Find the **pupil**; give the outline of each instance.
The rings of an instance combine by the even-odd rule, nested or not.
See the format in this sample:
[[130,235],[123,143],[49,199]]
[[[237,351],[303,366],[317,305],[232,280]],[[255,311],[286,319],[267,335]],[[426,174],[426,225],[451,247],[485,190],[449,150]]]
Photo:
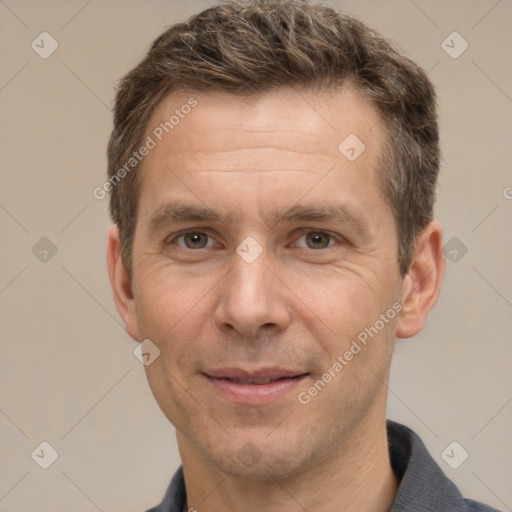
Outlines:
[[[310,236],[310,239],[313,245],[318,245],[319,243],[322,247],[325,246],[325,240],[328,238],[324,236],[324,235],[320,233],[317,233]],[[324,239],[324,243],[322,245],[322,239]],[[319,247],[315,247],[313,248],[317,248]]]
[[190,243],[186,245],[197,247],[197,245],[202,246],[200,247],[204,246],[204,243],[201,244],[201,240],[202,234],[198,233],[191,233],[193,234],[189,234],[189,239]]

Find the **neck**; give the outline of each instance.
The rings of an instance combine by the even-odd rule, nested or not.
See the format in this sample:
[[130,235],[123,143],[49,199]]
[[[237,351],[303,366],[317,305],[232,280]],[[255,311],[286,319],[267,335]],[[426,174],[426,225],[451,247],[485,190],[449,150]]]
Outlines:
[[316,510],[327,512],[338,512],[341,504],[344,512],[388,512],[396,494],[398,483],[390,465],[385,418],[379,410],[379,414],[368,414],[322,462],[288,478],[279,480],[274,479],[262,480],[247,479],[225,474],[205,461],[178,431],[177,437],[182,459],[186,485],[188,506],[203,512],[234,512],[242,509],[248,512],[265,512]]

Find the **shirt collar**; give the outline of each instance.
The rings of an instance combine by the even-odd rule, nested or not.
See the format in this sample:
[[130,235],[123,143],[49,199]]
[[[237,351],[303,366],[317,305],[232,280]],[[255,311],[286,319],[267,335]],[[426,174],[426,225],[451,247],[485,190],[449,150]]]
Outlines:
[[404,512],[413,510],[417,512],[429,512],[433,510],[443,510],[443,512],[460,511],[465,510],[464,499],[456,487],[444,474],[441,469],[430,455],[420,438],[409,428],[387,419],[387,428],[388,442],[391,466],[400,483],[391,508],[388,512]]

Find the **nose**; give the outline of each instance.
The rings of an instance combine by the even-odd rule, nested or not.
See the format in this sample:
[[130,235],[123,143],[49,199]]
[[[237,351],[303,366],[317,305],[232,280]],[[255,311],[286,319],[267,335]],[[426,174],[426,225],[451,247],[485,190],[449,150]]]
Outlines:
[[255,261],[249,262],[243,259],[238,253],[234,253],[231,269],[219,285],[219,299],[216,310],[215,317],[216,326],[222,331],[236,335],[249,341],[257,338],[263,334],[277,333],[286,329],[290,322],[289,293],[278,271],[270,266],[270,261],[265,250]]

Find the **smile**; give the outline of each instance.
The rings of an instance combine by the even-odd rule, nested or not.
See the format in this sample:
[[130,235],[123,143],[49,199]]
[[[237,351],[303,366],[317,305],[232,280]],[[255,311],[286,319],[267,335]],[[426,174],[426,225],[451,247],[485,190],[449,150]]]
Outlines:
[[309,374],[304,372],[279,369],[264,369],[252,372],[240,369],[228,368],[205,372],[204,375],[216,394],[223,398],[240,405],[261,405],[275,401],[285,396],[297,387]]

